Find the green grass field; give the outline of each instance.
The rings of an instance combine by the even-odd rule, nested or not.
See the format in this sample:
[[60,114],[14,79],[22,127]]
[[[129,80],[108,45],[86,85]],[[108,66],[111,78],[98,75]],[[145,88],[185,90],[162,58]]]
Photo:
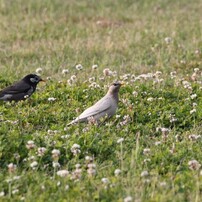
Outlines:
[[[30,99],[23,102],[13,103],[0,102],[0,201],[64,201],[141,202],[202,202],[202,39],[202,1],[175,0],[104,0],[100,1],[86,0],[77,1],[73,0],[0,0],[0,90],[30,73],[40,72],[41,77],[47,80],[46,84],[40,83],[37,90]],[[92,125],[82,124],[65,127],[69,122],[102,97],[106,93],[109,84],[116,80],[120,80],[125,82],[119,93],[120,98],[119,107],[115,116],[104,124],[99,127]],[[106,77],[103,73],[105,69],[110,69],[111,75]],[[80,71],[75,68],[79,63],[84,67]]]

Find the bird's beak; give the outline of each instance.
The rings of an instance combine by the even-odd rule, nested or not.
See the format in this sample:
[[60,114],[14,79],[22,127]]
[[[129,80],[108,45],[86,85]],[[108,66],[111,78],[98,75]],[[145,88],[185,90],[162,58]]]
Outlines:
[[40,82],[46,82],[46,80],[41,79]]
[[126,84],[122,81],[123,82],[120,82],[121,87],[122,86]]

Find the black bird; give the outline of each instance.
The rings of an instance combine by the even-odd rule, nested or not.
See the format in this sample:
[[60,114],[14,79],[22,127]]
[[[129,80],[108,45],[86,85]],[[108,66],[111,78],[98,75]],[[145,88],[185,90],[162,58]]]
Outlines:
[[29,74],[26,76],[21,80],[17,82],[12,85],[7,87],[4,89],[0,91],[0,100],[7,101],[17,101],[24,100],[29,97],[35,92],[37,84],[41,81],[44,81],[41,77],[35,74]]

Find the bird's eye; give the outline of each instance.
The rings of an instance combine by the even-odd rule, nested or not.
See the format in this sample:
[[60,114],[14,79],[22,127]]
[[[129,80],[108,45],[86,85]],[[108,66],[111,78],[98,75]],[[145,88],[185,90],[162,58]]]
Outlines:
[[116,86],[119,84],[115,83],[112,85]]
[[39,81],[38,78],[34,77],[35,78],[30,78],[30,81],[33,83],[37,83]]

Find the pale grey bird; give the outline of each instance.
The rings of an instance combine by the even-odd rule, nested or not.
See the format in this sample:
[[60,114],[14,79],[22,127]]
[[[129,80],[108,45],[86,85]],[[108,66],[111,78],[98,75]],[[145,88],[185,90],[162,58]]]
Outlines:
[[115,113],[117,109],[118,105],[119,98],[118,97],[119,90],[122,84],[124,83],[119,82],[115,82],[110,86],[108,91],[106,95],[92,106],[88,108],[74,120],[67,125],[68,126],[74,124],[83,122],[87,122],[92,118],[94,122],[99,122],[101,118],[108,118],[112,117]]

